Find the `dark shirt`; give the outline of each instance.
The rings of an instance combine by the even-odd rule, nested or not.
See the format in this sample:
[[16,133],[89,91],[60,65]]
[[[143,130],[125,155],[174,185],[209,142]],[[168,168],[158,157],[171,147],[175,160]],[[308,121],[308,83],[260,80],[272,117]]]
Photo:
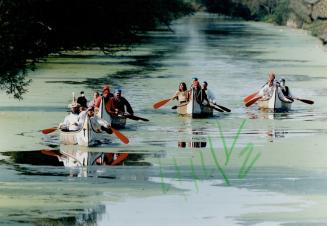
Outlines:
[[87,107],[87,98],[86,100],[85,96],[80,96],[79,98],[78,96],[77,103],[79,104],[83,107]]
[[206,93],[201,91],[203,90],[200,88],[197,89],[193,88],[192,88],[194,97],[199,104],[202,104],[203,100],[203,93]]
[[205,89],[200,90],[202,91],[202,97],[201,95],[202,99],[202,102],[205,100],[209,106],[210,102],[208,98],[207,93]]
[[283,92],[284,96],[288,97],[289,95],[289,90],[288,86],[285,86],[285,89],[282,89],[282,94]]
[[118,98],[116,97],[115,97],[111,100],[113,100],[113,106],[111,106],[115,109],[117,109],[121,112],[125,112],[125,107],[126,105],[126,110],[129,114],[133,114],[133,110],[131,106],[127,100],[123,97]]
[[109,100],[109,99],[114,97],[115,96],[111,93],[108,93],[110,94],[106,97],[105,97],[102,95],[105,101],[106,104]]

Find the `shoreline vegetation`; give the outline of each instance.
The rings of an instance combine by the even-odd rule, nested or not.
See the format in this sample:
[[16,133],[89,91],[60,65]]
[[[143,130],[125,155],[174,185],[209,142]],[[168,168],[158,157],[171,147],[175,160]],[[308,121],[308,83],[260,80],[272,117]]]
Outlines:
[[317,37],[322,41],[324,45],[327,45],[327,0],[200,0],[201,2],[208,12],[222,14],[234,18],[241,18],[247,20],[266,22],[309,31],[313,36]]
[[31,81],[27,77],[28,71],[36,69],[36,63],[45,59],[49,54],[60,53],[73,50],[81,50],[99,49],[106,53],[114,53],[117,49],[126,48],[142,40],[142,34],[156,29],[160,26],[165,26],[168,31],[171,21],[190,14],[194,11],[190,2],[182,0],[114,0],[110,1],[96,0],[22,0],[18,1],[2,0],[0,4],[0,90],[17,99],[21,99],[28,90],[27,88]]
[[17,99],[22,99],[24,93],[28,92],[28,87],[31,81],[27,75],[29,71],[36,69],[36,63],[46,59],[51,54],[60,54],[70,51],[81,51],[98,49],[107,55],[121,49],[126,49],[142,40],[142,34],[164,27],[168,30],[171,30],[169,26],[172,21],[181,17],[189,15],[197,11],[205,11],[226,16],[232,18],[266,22],[307,30],[313,35],[321,39],[323,44],[327,44],[327,0],[126,0],[122,1],[116,0],[112,1],[92,0],[23,0],[19,1],[3,0],[0,4],[0,90]]

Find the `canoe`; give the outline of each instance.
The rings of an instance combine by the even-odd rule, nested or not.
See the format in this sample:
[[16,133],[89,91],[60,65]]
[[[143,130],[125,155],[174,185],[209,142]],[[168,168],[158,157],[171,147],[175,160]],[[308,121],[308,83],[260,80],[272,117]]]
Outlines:
[[274,89],[273,94],[271,98],[267,100],[261,100],[257,101],[257,104],[260,109],[268,109],[276,111],[287,111],[291,110],[292,102],[291,102],[283,95],[281,90],[280,89],[280,88],[275,86]]
[[75,145],[77,144],[83,146],[92,146],[95,144],[100,140],[101,132],[96,131],[92,126],[90,122],[89,117],[86,117],[83,127],[80,130],[76,131],[65,131],[61,130],[60,133],[60,142],[61,144],[70,145]]
[[213,116],[213,109],[205,105],[198,103],[195,97],[193,90],[192,89],[191,96],[190,94],[191,98],[188,102],[181,102],[178,108],[177,109],[177,113],[181,115],[189,115],[193,117],[191,118],[202,118],[209,117]]
[[105,106],[104,99],[102,98],[100,106],[98,113],[97,112],[98,117],[102,118],[111,124],[112,127],[118,129],[125,128],[126,124],[126,117],[121,115],[115,116],[111,116],[109,112],[107,110]]

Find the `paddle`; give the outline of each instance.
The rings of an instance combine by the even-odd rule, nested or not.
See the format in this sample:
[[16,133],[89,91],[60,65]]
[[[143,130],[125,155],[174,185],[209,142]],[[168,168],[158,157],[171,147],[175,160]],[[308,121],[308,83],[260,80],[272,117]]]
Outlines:
[[171,98],[167,98],[169,99],[164,99],[153,104],[153,108],[156,109],[160,108],[161,107],[167,103],[171,100],[173,99]]
[[109,165],[115,166],[113,165],[118,165],[120,163],[128,157],[128,153],[120,153],[122,154],[118,154],[118,157]]
[[125,116],[127,118],[138,121],[139,120],[145,121],[149,121],[149,119],[143,118],[138,116],[127,114],[123,114],[123,116]]
[[[258,91],[249,95],[243,99],[243,102],[246,103],[253,99],[256,95],[258,95],[260,91]],[[262,88],[267,84],[269,83],[267,82],[260,88]]]
[[224,112],[224,111],[215,107],[211,105],[202,105],[205,106],[209,107],[219,112]]
[[57,130],[59,128],[55,127],[51,127],[53,128],[49,128],[41,130],[42,133],[44,134],[48,134],[53,132]]
[[212,103],[223,110],[227,112],[231,112],[231,110],[223,106],[219,105],[215,103]]
[[55,157],[59,157],[59,154],[54,153],[54,151],[52,150],[44,149],[46,150],[41,150],[41,152],[42,154]]
[[208,106],[215,110],[219,112],[224,112],[224,111],[213,106]]
[[246,103],[248,102],[256,96],[259,92],[259,91],[256,92],[249,95],[243,99],[243,102]]
[[314,104],[314,101],[305,99],[295,98],[294,97],[290,99],[295,99],[303,102],[307,104],[312,104],[310,105]]
[[116,135],[116,137],[120,139],[124,144],[128,144],[129,143],[129,139],[127,137],[117,130],[111,127],[112,132]]
[[256,102],[263,97],[261,96],[257,96],[259,97],[256,97],[246,103],[245,106],[248,107],[255,103]]

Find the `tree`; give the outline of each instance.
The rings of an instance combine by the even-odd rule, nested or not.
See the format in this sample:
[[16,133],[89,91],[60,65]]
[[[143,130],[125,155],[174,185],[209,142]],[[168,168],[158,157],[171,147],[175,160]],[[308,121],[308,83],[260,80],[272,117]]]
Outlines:
[[127,46],[137,41],[140,34],[152,29],[161,24],[168,26],[173,19],[192,13],[191,5],[181,0],[71,0],[21,0],[17,1],[9,0],[0,0],[0,89],[6,90],[7,94],[12,94],[17,98],[22,98],[22,95],[27,91],[26,87],[30,81],[26,79],[27,71],[35,69],[35,63],[52,53],[77,49],[81,50],[90,49],[97,47],[106,52],[112,51],[113,47],[120,46]]

